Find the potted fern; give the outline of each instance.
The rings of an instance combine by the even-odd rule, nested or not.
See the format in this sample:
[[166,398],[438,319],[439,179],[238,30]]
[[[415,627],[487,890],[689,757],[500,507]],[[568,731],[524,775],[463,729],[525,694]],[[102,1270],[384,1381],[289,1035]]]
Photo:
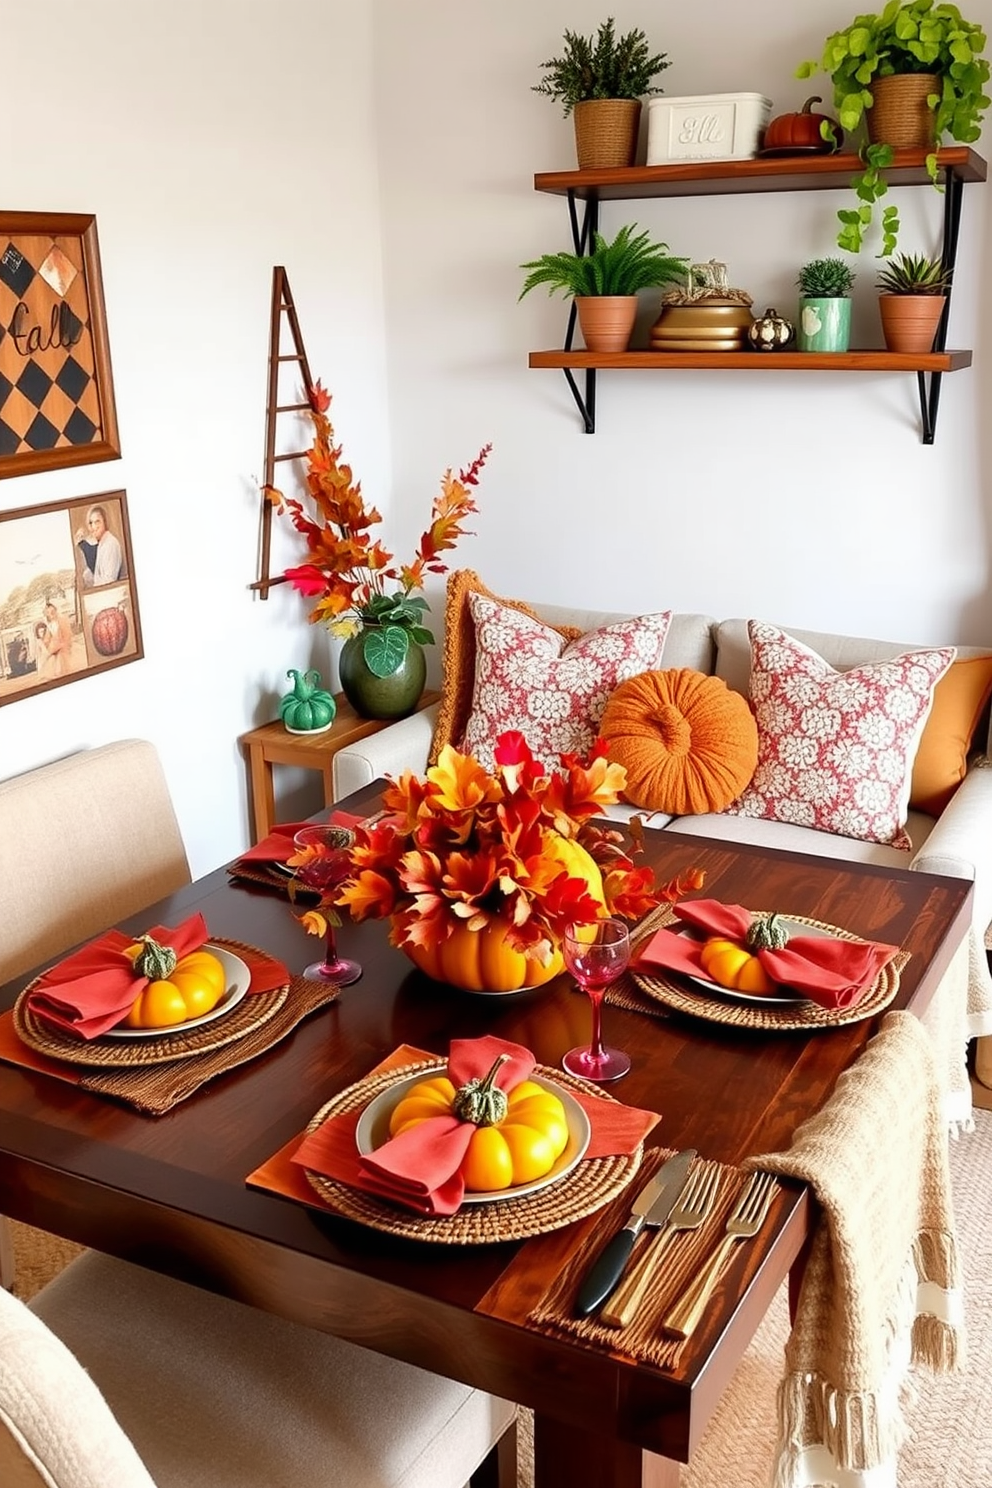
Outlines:
[[[852,253],[859,253],[872,222],[874,210],[888,189],[883,173],[898,148],[926,148],[926,166],[932,181],[937,185],[937,148],[947,137],[970,145],[980,137],[982,116],[991,102],[985,91],[991,73],[983,54],[987,38],[982,26],[964,20],[957,5],[926,0],[891,0],[879,14],[857,15],[849,26],[827,37],[821,59],[806,61],[796,71],[804,79],[821,70],[831,77],[840,125],[850,134],[864,121],[867,137],[859,152],[862,168],[851,181],[860,203],[856,208],[839,210],[838,246]],[[882,257],[894,252],[899,228],[898,208],[888,205],[881,210]]]
[[796,281],[800,291],[800,310],[797,331],[797,346],[800,351],[819,352],[844,352],[849,348],[850,336],[851,302],[849,296],[856,276],[847,264],[837,258],[826,257],[810,261],[802,267]]
[[549,295],[558,292],[573,297],[586,349],[597,352],[625,351],[636,319],[639,290],[657,287],[684,278],[688,259],[669,256],[668,244],[652,242],[646,232],[636,232],[636,224],[622,226],[611,243],[598,232],[593,234],[593,244],[589,254],[561,253],[543,255],[538,259],[521,265],[528,273],[517,301],[538,285],[547,285]]
[[913,354],[930,352],[947,300],[951,276],[940,260],[921,255],[900,254],[880,271],[875,286],[882,291],[879,297],[879,310],[886,347],[889,351]]
[[588,38],[566,29],[564,33],[564,52],[541,63],[546,74],[532,90],[562,103],[565,116],[573,115],[579,169],[633,165],[636,148],[642,96],[663,91],[652,83],[657,74],[669,66],[666,53],[651,55],[645,33],[637,28],[617,38],[611,16]]

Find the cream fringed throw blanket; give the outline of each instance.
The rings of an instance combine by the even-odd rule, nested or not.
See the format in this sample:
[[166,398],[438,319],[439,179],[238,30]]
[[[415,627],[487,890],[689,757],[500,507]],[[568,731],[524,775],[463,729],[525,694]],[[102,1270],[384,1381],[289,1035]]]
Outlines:
[[797,1131],[789,1152],[754,1159],[750,1165],[809,1182],[824,1212],[813,1239],[786,1357],[786,1373],[778,1392],[779,1428],[775,1488],[840,1485],[844,1488],[896,1488],[896,1456],[903,1436],[902,1406],[911,1362],[945,1373],[963,1364],[964,1336],[947,1158],[947,1130],[931,1036],[912,1013],[891,1012],[855,1064],[842,1076],[825,1108]]

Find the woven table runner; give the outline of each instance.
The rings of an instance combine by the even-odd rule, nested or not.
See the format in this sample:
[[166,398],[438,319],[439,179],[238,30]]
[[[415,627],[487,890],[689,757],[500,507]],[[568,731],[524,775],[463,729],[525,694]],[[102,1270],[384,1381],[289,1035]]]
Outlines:
[[[740,1168],[702,1159],[692,1169],[715,1169],[719,1175],[717,1194],[711,1212],[699,1229],[676,1234],[667,1244],[639,1308],[631,1322],[624,1327],[608,1327],[594,1317],[578,1318],[574,1311],[578,1288],[600,1250],[629,1217],[630,1193],[605,1208],[593,1242],[570,1258],[538,1305],[530,1313],[527,1321],[542,1333],[576,1339],[672,1372],[677,1368],[687,1342],[665,1335],[661,1321],[723,1237],[726,1220],[751,1173]],[[638,1189],[673,1153],[668,1149],[654,1149],[644,1160],[638,1179]],[[658,1232],[654,1227],[643,1231],[636,1241],[629,1265],[633,1265]]]

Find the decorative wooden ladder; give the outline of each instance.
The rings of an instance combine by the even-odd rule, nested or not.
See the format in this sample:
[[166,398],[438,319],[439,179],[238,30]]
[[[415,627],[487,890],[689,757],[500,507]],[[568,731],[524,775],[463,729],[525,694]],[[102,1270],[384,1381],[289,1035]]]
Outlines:
[[[292,362],[299,366],[304,387],[311,388],[313,383],[290,288],[284,266],[274,266],[273,273],[270,331],[264,472],[264,484],[261,503],[258,578],[250,586],[263,600],[267,599],[270,587],[285,582],[283,574],[271,577],[269,571],[273,505],[265,494],[265,488],[275,486],[275,464],[304,458],[306,450],[276,454],[276,421],[279,414],[307,412],[310,406],[308,401],[279,405],[280,366]],[[284,316],[288,325],[294,348],[293,352],[282,353]]]

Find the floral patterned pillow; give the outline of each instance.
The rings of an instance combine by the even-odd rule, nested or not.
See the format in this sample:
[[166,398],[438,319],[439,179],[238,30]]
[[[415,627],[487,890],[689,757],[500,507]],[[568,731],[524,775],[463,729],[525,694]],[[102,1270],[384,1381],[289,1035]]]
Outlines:
[[912,766],[933,698],[934,687],[955,659],[955,648],[908,652],[891,659],[837,672],[811,649],[770,625],[752,621],[748,625],[752,656],[750,698],[759,731],[758,763],[750,784],[727,810],[731,814],[777,820],[853,838],[911,850],[912,844],[904,829],[908,813]]
[[564,753],[586,754],[595,742],[605,704],[619,681],[659,666],[672,612],[668,611],[606,625],[567,643],[553,627],[475,592],[469,600],[476,629],[476,661],[472,706],[460,748],[476,757],[485,768],[493,769],[496,738],[508,729],[522,732],[536,758],[548,768],[559,768]]

